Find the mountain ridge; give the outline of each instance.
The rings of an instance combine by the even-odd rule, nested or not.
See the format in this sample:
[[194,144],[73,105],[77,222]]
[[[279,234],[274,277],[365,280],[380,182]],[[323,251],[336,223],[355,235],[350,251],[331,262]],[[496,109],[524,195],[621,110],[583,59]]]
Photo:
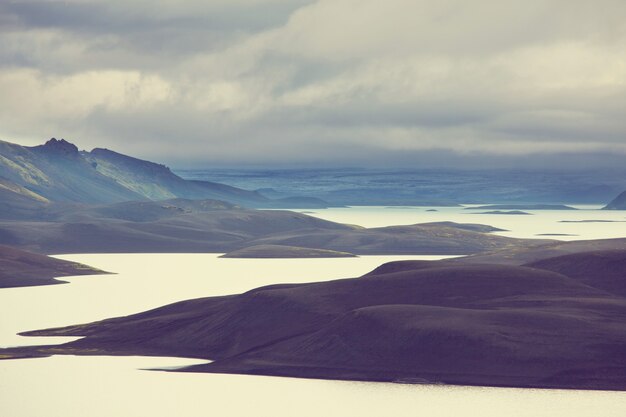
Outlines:
[[[270,199],[258,192],[246,190],[216,182],[184,179],[174,173],[165,165],[129,156],[104,148],[95,148],[91,151],[80,150],[77,146],[63,139],[52,138],[42,145],[28,147],[0,140],[0,179],[5,185],[5,195],[20,189],[29,191],[34,199],[45,199],[52,202],[94,204],[108,204],[139,200],[162,200],[180,198],[203,200],[208,199],[221,200],[250,207],[288,208],[302,204],[296,200],[283,199],[277,200]],[[328,203],[318,199],[306,201],[314,207],[327,207]]]

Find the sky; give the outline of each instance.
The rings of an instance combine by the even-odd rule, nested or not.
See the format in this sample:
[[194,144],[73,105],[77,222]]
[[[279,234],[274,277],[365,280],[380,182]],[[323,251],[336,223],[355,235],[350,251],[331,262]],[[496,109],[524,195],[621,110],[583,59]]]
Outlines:
[[0,139],[27,145],[36,145],[51,137],[65,138],[83,149],[102,147],[182,167],[223,166],[497,166],[506,165],[596,167],[624,165],[626,158],[626,0],[474,0],[316,0],[48,0],[22,1],[0,0]]

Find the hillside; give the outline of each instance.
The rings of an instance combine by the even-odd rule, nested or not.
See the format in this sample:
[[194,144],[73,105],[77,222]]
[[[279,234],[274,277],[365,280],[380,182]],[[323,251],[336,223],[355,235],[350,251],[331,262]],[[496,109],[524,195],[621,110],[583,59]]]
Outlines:
[[510,265],[522,265],[530,263],[550,257],[556,257],[584,252],[598,252],[616,250],[626,250],[626,238],[616,238],[614,239],[602,239],[570,241],[553,241],[540,245],[534,247],[530,246],[524,247],[520,246],[516,247],[503,248],[457,259],[453,262],[470,263],[476,263],[480,264],[484,263]]
[[606,291],[606,281],[593,279],[597,271],[614,270],[613,282],[626,283],[623,269],[615,271],[612,265],[624,265],[626,251],[618,251],[606,256],[584,253],[577,254],[578,268],[569,268],[568,263],[548,258],[532,267],[482,264],[456,264],[450,261],[393,263],[384,265],[364,277],[308,284],[283,284],[259,288],[239,295],[204,298],[180,302],[135,315],[88,324],[25,333],[34,336],[81,336],[85,338],[61,346],[12,349],[1,353],[14,357],[56,354],[139,355],[175,356],[211,359],[213,363],[189,367],[186,371],[272,375],[312,378],[528,387],[626,390],[626,299],[622,293]]
[[83,152],[84,157],[94,166],[97,171],[107,177],[111,178],[124,187],[152,200],[164,200],[174,198],[201,199],[219,199],[237,203],[265,203],[268,199],[257,193],[236,188],[221,184],[205,181],[191,181],[185,180],[174,174],[166,166],[123,155],[107,149],[96,148],[90,152]]
[[49,201],[45,198],[23,187],[3,178],[0,178],[0,219],[18,219],[35,218],[40,217],[42,213],[48,205]]
[[72,205],[53,205],[41,211],[39,220],[0,220],[0,243],[45,254],[66,253],[209,252],[224,253],[253,246],[268,245],[327,250],[357,254],[448,254],[452,255],[471,254],[499,249],[540,245],[551,241],[514,239],[488,233],[499,229],[477,224],[435,223],[375,228],[364,228],[336,223],[289,211],[244,209],[229,203],[212,200],[197,200],[175,199],[156,202],[151,201],[131,202],[94,206]]
[[46,144],[34,147],[26,147],[6,142],[0,142],[0,176],[18,186],[27,189],[41,197],[51,201],[91,203],[106,203],[130,200],[146,199],[145,197],[120,185],[114,180],[99,173],[79,152],[77,147],[63,140],[50,139]]
[[0,245],[0,288],[58,284],[63,282],[54,278],[58,277],[82,275],[103,274],[107,273],[91,267],[72,262],[65,261]]
[[530,267],[557,272],[573,278],[587,285],[601,289],[615,295],[626,297],[626,261],[625,250],[605,250],[598,251],[569,254],[532,262],[525,265]]

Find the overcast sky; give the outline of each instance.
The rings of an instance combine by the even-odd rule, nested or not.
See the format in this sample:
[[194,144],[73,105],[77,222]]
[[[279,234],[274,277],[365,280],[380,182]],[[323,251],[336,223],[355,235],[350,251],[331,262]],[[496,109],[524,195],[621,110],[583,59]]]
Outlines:
[[179,166],[262,164],[293,165],[408,166],[417,165],[497,165],[499,161],[544,164],[611,165],[626,161],[626,0],[474,0],[320,0],[52,0],[22,1],[0,0],[0,139],[33,146],[52,136],[68,139],[86,150],[98,146]]

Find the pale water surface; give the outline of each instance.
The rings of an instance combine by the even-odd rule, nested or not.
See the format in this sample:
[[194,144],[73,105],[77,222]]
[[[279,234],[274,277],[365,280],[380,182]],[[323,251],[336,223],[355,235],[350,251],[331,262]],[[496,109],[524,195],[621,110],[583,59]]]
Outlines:
[[[360,206],[344,208],[297,210],[319,218],[336,222],[353,224],[365,227],[380,227],[394,225],[407,225],[421,223],[449,221],[461,223],[477,223],[489,225],[507,230],[496,234],[510,237],[548,239],[573,240],[626,237],[626,211],[600,210],[601,206],[572,206],[579,210],[520,210],[531,214],[527,215],[478,214],[495,210],[488,209],[470,210],[471,205],[460,207],[384,207]],[[541,234],[567,234],[573,236],[538,236]],[[589,220],[600,220],[603,222],[584,222]]]
[[[609,417],[626,415],[626,393],[552,390],[506,389],[441,386],[421,386],[230,375],[171,373],[140,370],[146,368],[181,366],[199,362],[191,359],[170,358],[54,356],[50,358],[7,361],[0,361],[0,417],[108,416],[290,416],[495,416],[588,416]],[[62,342],[65,338],[26,338],[15,335],[20,331],[85,322],[137,312],[185,299],[242,292],[259,286],[281,282],[310,282],[362,275],[385,262],[398,259],[436,259],[440,257],[383,256],[331,259],[220,259],[214,254],[91,254],[58,256],[117,273],[112,275],[66,278],[71,284],[0,290],[0,346]],[[517,223],[521,216],[468,215],[455,208],[445,216],[418,208],[403,209],[365,208],[321,210],[319,216],[369,226],[448,220],[460,221],[456,216],[509,229],[521,237],[528,231]],[[555,213],[542,212],[532,217],[539,223],[554,226]],[[570,223],[563,233],[593,234],[580,224]],[[618,222],[602,229],[600,237],[612,237]],[[594,212],[593,219],[603,215],[624,216],[623,212]]]

